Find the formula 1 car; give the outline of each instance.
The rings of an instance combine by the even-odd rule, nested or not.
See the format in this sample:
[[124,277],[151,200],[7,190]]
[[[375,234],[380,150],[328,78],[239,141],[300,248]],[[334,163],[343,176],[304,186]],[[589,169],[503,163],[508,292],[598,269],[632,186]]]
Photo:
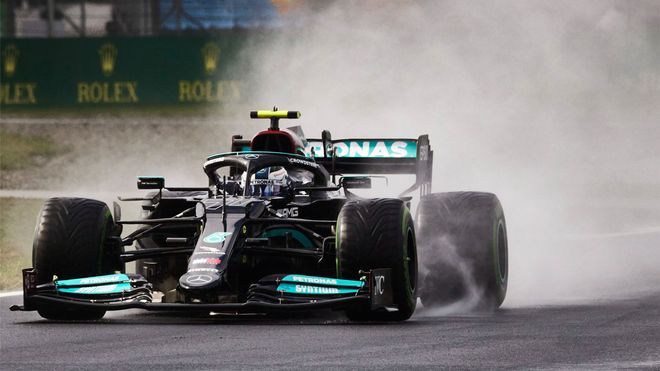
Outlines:
[[[471,296],[479,309],[498,309],[505,297],[507,282],[507,244],[505,218],[499,201],[494,194],[473,192],[431,193],[433,155],[427,134],[414,139],[332,139],[329,131],[323,131],[321,140],[306,140],[299,126],[280,130],[279,119],[297,119],[299,111],[251,111],[251,117],[270,119],[270,127],[249,140],[233,135],[231,152],[213,155],[202,165],[210,185],[197,188],[168,187],[163,177],[139,177],[137,186],[150,192],[144,197],[118,199],[141,202],[143,217],[139,220],[122,220],[119,204],[113,203],[114,218],[105,202],[79,198],[54,198],[47,200],[39,216],[33,247],[33,268],[23,269],[24,304],[11,310],[36,310],[44,318],[58,320],[90,320],[102,318],[107,311],[134,308],[150,310],[237,313],[264,313],[323,309],[344,310],[350,320],[402,321],[412,316],[419,296],[424,306],[448,304]],[[370,189],[374,178],[383,178],[383,174],[414,174],[415,182],[397,198],[370,199],[357,196],[357,189]],[[410,210],[415,190],[421,193],[414,219]],[[125,263],[135,261],[136,273],[126,274]],[[137,229],[122,237],[123,226],[134,225]]]

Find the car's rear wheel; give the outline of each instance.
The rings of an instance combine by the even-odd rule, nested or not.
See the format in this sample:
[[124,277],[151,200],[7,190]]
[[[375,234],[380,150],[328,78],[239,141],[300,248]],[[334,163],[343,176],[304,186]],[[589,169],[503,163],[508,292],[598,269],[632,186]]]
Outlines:
[[[50,283],[55,275],[59,279],[67,279],[109,274],[123,270],[123,264],[119,261],[120,246],[117,242],[118,229],[106,204],[100,201],[81,198],[52,198],[46,201],[40,213],[33,242],[33,266],[37,272],[37,284]],[[38,308],[39,314],[44,318],[56,320],[87,320],[100,319],[105,314],[105,310],[71,308],[60,305]]]
[[508,250],[506,224],[502,207],[496,195],[490,193],[474,192],[449,192],[432,194],[422,197],[417,213],[418,243],[421,263],[420,270],[420,280],[421,284],[420,297],[425,307],[445,305],[461,301],[468,305],[468,308],[479,310],[494,310],[501,305],[506,295],[508,276]]
[[401,321],[409,318],[415,310],[417,294],[417,258],[414,226],[409,210],[401,200],[397,199],[352,200],[346,203],[339,213],[336,230],[337,269],[339,278],[360,279],[359,272],[379,268],[390,268],[393,303],[399,309],[395,312],[384,311],[371,312],[369,306],[352,307],[346,311],[350,320],[362,320]]

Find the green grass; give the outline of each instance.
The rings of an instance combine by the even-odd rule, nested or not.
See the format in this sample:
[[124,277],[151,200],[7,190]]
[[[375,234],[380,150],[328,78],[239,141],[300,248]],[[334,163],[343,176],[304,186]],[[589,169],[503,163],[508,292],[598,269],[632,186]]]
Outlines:
[[26,268],[31,266],[31,248],[36,219],[43,203],[43,200],[32,199],[0,198],[0,290],[8,290],[19,289],[22,285],[21,269]]
[[15,170],[23,169],[34,165],[37,158],[41,156],[51,156],[59,152],[57,145],[50,139],[45,137],[32,135],[28,136],[15,133],[0,129],[0,171]]
[[225,115],[235,113],[242,113],[246,115],[249,109],[244,107],[236,106],[226,106],[211,104],[192,104],[179,106],[173,105],[141,105],[137,106],[129,105],[107,106],[82,106],[60,107],[2,107],[2,116],[6,118],[80,118],[103,117],[137,118],[148,117],[178,117],[183,118]]

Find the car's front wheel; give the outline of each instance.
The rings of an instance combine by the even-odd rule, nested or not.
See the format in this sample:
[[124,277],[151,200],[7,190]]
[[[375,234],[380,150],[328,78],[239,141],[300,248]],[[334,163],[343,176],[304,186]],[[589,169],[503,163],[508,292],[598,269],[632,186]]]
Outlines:
[[342,208],[338,217],[336,230],[337,264],[338,278],[359,279],[359,272],[379,268],[390,268],[393,303],[399,310],[371,312],[369,305],[350,308],[347,313],[350,320],[360,320],[402,321],[408,319],[415,310],[417,295],[417,257],[414,225],[409,210],[400,199],[349,200]]
[[[119,260],[119,246],[112,239],[118,231],[110,211],[106,204],[100,201],[81,198],[52,198],[46,201],[40,213],[33,242],[33,266],[37,272],[37,284],[52,282],[54,275],[59,279],[67,279],[109,274],[123,270],[123,266]],[[58,305],[38,308],[39,314],[44,318],[56,320],[90,320],[103,318],[105,310],[72,308]]]

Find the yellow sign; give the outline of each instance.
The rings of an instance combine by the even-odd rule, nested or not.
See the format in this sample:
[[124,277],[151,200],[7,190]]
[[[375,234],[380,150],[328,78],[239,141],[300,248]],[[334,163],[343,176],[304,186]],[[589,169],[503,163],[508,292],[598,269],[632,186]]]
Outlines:
[[[140,101],[138,95],[138,85],[137,81],[79,81],[77,84],[77,103],[82,104],[87,104],[91,103],[95,104],[132,103],[137,103]],[[100,59],[101,70],[106,77],[110,77],[114,73],[117,60],[118,50],[112,43],[106,43],[101,46],[98,51]]]
[[138,103],[139,101],[137,90],[137,81],[117,81],[111,83],[94,81],[96,82],[79,82],[77,88],[77,103]]
[[199,80],[195,80],[191,81],[187,80],[179,80],[179,102],[216,102],[235,101],[240,98],[240,90],[238,81],[231,80],[223,81]]
[[0,104],[14,105],[25,104],[37,104],[37,99],[36,97],[37,83],[11,83],[9,84],[0,84]]
[[4,61],[3,60],[4,68],[4,72],[7,77],[11,77],[15,74],[19,54],[20,54],[16,46],[10,43],[3,51],[3,55]]
[[216,71],[218,64],[220,53],[220,49],[216,43],[212,42],[207,42],[203,47],[201,51],[204,69],[207,74],[212,74]]
[[106,76],[110,76],[114,71],[117,56],[118,52],[116,47],[109,43],[102,45],[98,52],[100,57],[101,67],[102,72]]

